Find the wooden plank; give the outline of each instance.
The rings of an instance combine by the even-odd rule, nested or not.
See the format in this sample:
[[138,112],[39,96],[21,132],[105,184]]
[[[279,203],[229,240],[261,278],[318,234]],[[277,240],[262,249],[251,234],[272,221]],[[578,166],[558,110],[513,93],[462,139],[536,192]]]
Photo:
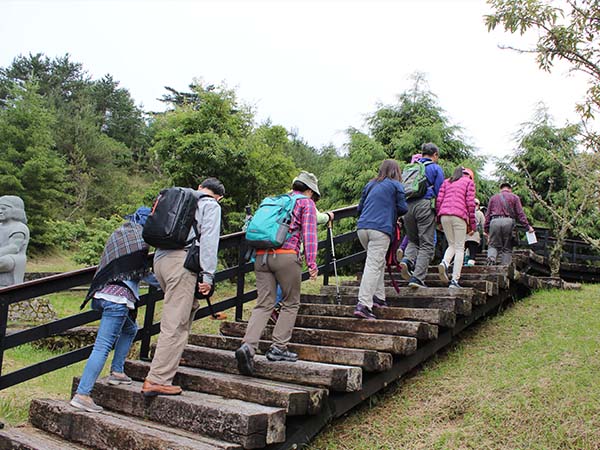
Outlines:
[[[362,371],[359,367],[336,365],[303,361],[289,362],[283,361],[273,362],[260,355],[256,355],[254,359],[255,371],[255,377],[321,387],[334,391],[347,392],[360,390],[362,383]],[[189,345],[185,349],[182,356],[188,366],[228,373],[238,373],[234,352]]]
[[0,450],[36,450],[40,449],[47,450],[85,450],[89,448],[65,441],[59,437],[29,426],[21,426],[19,427],[14,427],[4,430],[0,430]]
[[[134,382],[130,385],[111,386],[104,378],[96,382],[92,391],[92,397],[96,403],[110,410],[135,417],[141,417],[155,422],[239,444],[246,448],[261,448],[268,444],[283,441],[285,437],[285,409],[267,406],[193,391],[186,391],[180,396],[159,396],[147,398],[141,395],[142,383]],[[78,382],[77,377],[73,383],[73,392]]]
[[[335,347],[291,343],[287,345],[290,351],[297,353],[300,360],[362,367],[365,372],[378,372],[388,370],[392,364],[392,355],[388,353],[384,353],[371,350]],[[237,337],[218,335],[190,335],[188,342],[189,344],[225,350],[231,350],[235,351],[242,343],[242,339]],[[258,351],[264,353],[269,349],[271,342],[263,340],[260,340]]]
[[[330,330],[320,330],[301,328],[294,328],[291,338],[292,342],[315,345],[319,345],[350,348],[358,348],[378,351],[401,355],[407,355],[412,353],[416,350],[417,344],[417,339],[411,337],[364,333],[358,333]],[[246,329],[246,323],[238,322],[222,322],[220,330],[222,334],[230,336],[243,336]],[[262,339],[271,339],[271,330],[268,326],[263,333]]]
[[[398,292],[392,287],[386,287],[385,289],[386,299],[411,296],[412,297],[454,297],[471,300],[476,292],[471,288],[454,288],[456,289],[430,287],[428,288],[422,288],[400,287]],[[344,296],[358,297],[359,287],[353,286],[340,286],[340,294]],[[336,286],[324,286],[320,289],[322,294],[333,295],[336,293]]]
[[[513,272],[512,266],[490,266],[477,265],[473,266],[464,266],[461,272],[465,274],[491,274],[498,275],[511,276]],[[438,273],[438,266],[431,266],[427,269],[429,273]]]
[[[250,378],[234,374],[228,374],[195,368],[180,366],[172,383],[181,386],[183,389],[197,391],[274,407],[284,408],[288,416],[314,414],[320,410],[328,391],[323,389],[255,378]],[[126,361],[125,368],[126,373],[134,380],[143,381],[149,371],[150,363],[141,361]]]
[[[64,439],[98,449],[108,450],[119,449],[154,450],[161,449],[201,450],[218,449],[237,450],[242,446],[210,438],[194,435],[149,422],[122,416],[106,411],[101,414],[90,414],[74,408],[64,401],[47,399],[41,400],[35,399],[31,401],[30,412],[30,421],[34,426],[57,435]],[[138,391],[137,398],[142,398]],[[205,419],[199,416],[198,421]]]
[[[489,286],[490,282],[486,280],[480,279],[473,280],[461,278],[459,282],[461,286],[475,289],[486,293],[490,289]],[[425,282],[429,288],[430,287],[448,288],[448,282],[442,281],[438,278],[429,277],[431,278],[426,278]],[[356,280],[346,280],[342,282],[342,286],[360,286],[360,281]],[[394,278],[397,285],[403,287],[408,286],[408,281],[404,280],[399,275]],[[385,282],[385,287],[394,287],[390,279],[386,277]],[[493,295],[492,293],[487,295]]]
[[363,333],[374,333],[414,337],[421,340],[428,340],[437,338],[437,326],[422,322],[398,320],[367,320],[355,318],[323,316],[298,315],[296,319],[296,326],[303,328],[315,328],[325,330],[335,330],[356,332]]
[[[374,308],[373,311],[378,319],[395,320],[413,320],[425,322],[447,328],[452,328],[456,320],[456,315],[452,312],[440,309],[387,307],[385,308]],[[299,314],[304,315],[332,316],[341,317],[353,317],[355,306],[337,305],[313,304],[306,304],[304,303],[300,305]]]
[[[404,297],[389,297],[385,300],[392,307],[417,308],[440,309],[462,315],[468,315],[471,313],[472,305],[471,301],[456,297],[428,297],[420,296],[418,297],[410,296]],[[335,304],[335,295],[319,294],[301,294],[301,303]],[[342,305],[356,305],[357,301],[356,297],[342,296],[340,300]]]

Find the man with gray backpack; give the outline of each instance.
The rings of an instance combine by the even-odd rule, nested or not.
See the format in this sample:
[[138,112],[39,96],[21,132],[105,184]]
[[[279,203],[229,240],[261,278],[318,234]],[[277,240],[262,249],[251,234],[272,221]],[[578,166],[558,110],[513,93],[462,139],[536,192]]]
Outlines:
[[255,270],[258,295],[255,306],[250,317],[242,345],[235,353],[239,372],[246,375],[254,375],[254,357],[259,341],[272,313],[275,303],[277,282],[281,287],[283,296],[279,315],[272,334],[272,344],[265,356],[271,361],[297,361],[297,355],[287,349],[292,333],[299,307],[302,270],[301,243],[304,243],[304,255],[311,280],[315,280],[318,273],[316,260],[318,239],[317,234],[317,213],[315,203],[320,197],[317,179],[314,174],[302,171],[292,182],[292,192],[281,196],[265,198],[248,224],[246,231],[246,240],[249,247],[256,249]]
[[424,143],[421,148],[422,157],[416,163],[405,166],[402,175],[402,182],[408,207],[408,211],[403,218],[405,230],[409,241],[405,251],[404,256],[399,265],[402,277],[409,282],[409,286],[415,288],[426,287],[424,281],[430,262],[434,255],[434,239],[436,223],[435,206],[435,199],[444,180],[444,174],[437,162],[439,158],[439,149],[434,143]]

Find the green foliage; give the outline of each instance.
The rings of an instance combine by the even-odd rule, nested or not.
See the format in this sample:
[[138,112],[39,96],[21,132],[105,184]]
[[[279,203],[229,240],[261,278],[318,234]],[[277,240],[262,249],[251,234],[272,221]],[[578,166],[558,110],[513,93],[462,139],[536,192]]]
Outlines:
[[388,158],[395,158],[400,161],[410,161],[412,154],[419,153],[422,143],[433,142],[440,148],[440,158],[446,161],[457,163],[469,158],[473,158],[473,149],[461,135],[461,127],[450,125],[434,94],[428,90],[423,74],[416,73],[414,77],[414,84],[411,89],[399,95],[398,103],[394,105],[381,105],[376,112],[367,119],[371,134],[377,142],[381,144]]
[[53,220],[51,219],[46,221],[46,226],[48,227],[48,231],[45,235],[45,239],[44,244],[52,248],[56,248],[64,250],[71,250],[77,247],[79,243],[88,236],[88,227],[82,218],[74,221],[58,220]]
[[123,218],[115,215],[108,219],[100,218],[93,218],[88,228],[87,239],[81,243],[79,249],[74,258],[77,263],[84,264],[88,266],[97,265],[107,240],[114,230],[120,226],[123,222]]

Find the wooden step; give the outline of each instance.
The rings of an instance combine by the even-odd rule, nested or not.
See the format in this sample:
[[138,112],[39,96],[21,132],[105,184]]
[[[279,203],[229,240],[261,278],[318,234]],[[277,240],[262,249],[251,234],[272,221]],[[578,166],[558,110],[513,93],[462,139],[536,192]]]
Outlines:
[[[476,265],[474,266],[465,266],[461,272],[465,274],[488,274],[501,275],[511,277],[514,272],[514,266],[505,266],[501,265],[491,266]],[[429,266],[428,271],[430,273],[438,273],[438,268],[437,264],[432,266]]]
[[[97,381],[92,392],[92,396],[96,403],[110,410],[136,417],[142,417],[155,422],[239,444],[246,448],[260,448],[272,443],[285,441],[285,410],[243,401],[192,391],[184,391],[183,395],[145,398],[141,393],[142,383],[134,382],[130,385],[111,386],[105,379]],[[77,377],[73,383],[73,392],[78,382]]]
[[[472,288],[479,291],[484,292],[489,296],[492,296],[498,294],[498,285],[490,281],[484,280],[470,280],[461,278],[459,282],[462,287],[468,288]],[[434,278],[432,279],[427,279],[426,283],[428,287],[448,288],[448,283]],[[398,275],[394,278],[398,287],[407,287],[408,281],[404,280]],[[342,286],[360,286],[360,281],[354,280],[347,280],[342,282]],[[393,284],[391,280],[385,279],[385,287],[393,287]]]
[[[390,297],[386,298],[387,303],[392,307],[415,308],[440,309],[447,311],[453,312],[459,315],[471,315],[472,305],[471,301],[456,297],[445,296],[427,297],[426,296],[410,297],[406,297]],[[336,300],[334,294],[301,294],[301,303],[328,304],[335,304]],[[340,300],[342,305],[356,305],[357,301],[357,297],[346,296],[342,296]]]
[[14,427],[3,430],[0,430],[0,450],[84,450],[88,448],[67,441],[59,437],[27,425],[25,426]]
[[[305,344],[374,350],[384,352],[400,355],[409,355],[415,352],[417,347],[417,339],[411,337],[364,333],[359,333],[330,330],[320,330],[301,328],[294,328],[292,335],[292,342]],[[247,324],[242,322],[222,322],[220,329],[221,333],[228,336],[233,336],[242,337],[245,332]],[[267,327],[263,333],[262,339],[271,339],[271,335],[272,327]]]
[[[373,312],[378,319],[395,320],[413,320],[425,322],[447,328],[454,328],[456,321],[456,315],[452,312],[439,309],[386,307],[384,308],[374,308]],[[354,306],[338,305],[310,304],[302,303],[299,310],[299,314],[304,315],[330,316],[343,317],[353,317]]]
[[[388,353],[384,353],[371,350],[335,347],[290,343],[288,347],[290,351],[297,353],[300,360],[362,367],[365,372],[380,372],[388,370],[392,367],[392,355]],[[225,350],[230,350],[234,351],[242,345],[242,338],[237,337],[218,335],[190,335],[188,342],[189,344]],[[264,340],[260,340],[258,351],[264,353],[271,347],[271,342]]]
[[[498,284],[499,288],[507,288],[509,285],[509,279],[507,275],[503,275],[491,273],[465,273],[464,270],[461,274],[461,283],[466,280],[473,281],[484,280],[493,282]],[[431,285],[431,282],[439,280],[439,275],[437,271],[426,274],[425,281],[426,285]],[[394,280],[401,280],[401,276],[394,271]],[[360,281],[363,273],[357,273],[357,280]],[[384,278],[386,281],[390,280],[389,274],[387,272]]]
[[[255,377],[314,386],[323,387],[333,391],[352,392],[360,390],[362,386],[362,370],[358,367],[346,366],[311,362],[299,360],[295,362],[280,361],[276,362],[269,361],[263,355],[256,355],[254,359],[255,371]],[[228,373],[239,373],[237,369],[237,363],[234,352],[197,346],[187,345],[182,356],[187,366]]]
[[[485,299],[485,294],[477,291],[471,288],[438,288],[434,287],[422,288],[400,287],[398,292],[392,287],[385,287],[386,300],[399,297],[455,297],[464,299],[470,301],[474,299]],[[349,296],[357,298],[359,290],[358,286],[339,286],[341,296]],[[320,289],[322,294],[331,295],[336,295],[336,286],[324,286]]]
[[[274,407],[285,408],[287,415],[300,415],[315,414],[321,410],[327,391],[323,389],[243,376],[205,370],[197,368],[180,366],[172,383],[181,386],[183,389],[197,391]],[[127,360],[125,366],[125,372],[135,380],[143,381],[149,370],[151,363]]]
[[[230,450],[241,449],[241,446],[173,429],[146,421],[124,416],[106,411],[102,413],[86,413],[72,407],[65,401],[45,399],[41,400],[35,399],[31,401],[30,412],[30,420],[33,425],[41,429],[59,436],[64,439],[98,449],[104,449],[108,450],[119,449],[154,450],[180,449],[191,450],[226,449]],[[196,421],[202,421],[203,417],[198,417]]]
[[366,320],[357,318],[305,315],[298,315],[296,319],[296,326],[302,328],[314,328],[324,330],[330,330],[347,331],[363,333],[372,333],[414,337],[421,340],[427,340],[436,339],[438,335],[438,331],[437,326],[422,322],[398,320]]

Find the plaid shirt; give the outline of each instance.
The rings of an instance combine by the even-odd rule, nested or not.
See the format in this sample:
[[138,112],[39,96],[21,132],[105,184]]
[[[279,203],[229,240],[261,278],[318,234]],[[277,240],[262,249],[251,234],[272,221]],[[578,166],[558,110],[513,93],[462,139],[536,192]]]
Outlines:
[[[291,237],[282,245],[281,249],[291,249],[296,251],[300,255],[301,240],[304,244],[304,253],[306,262],[309,269],[317,269],[316,261],[318,240],[317,233],[317,215],[315,203],[311,198],[300,198],[296,201],[292,216],[292,222],[290,228]],[[301,195],[301,192],[293,191],[292,194]]]

